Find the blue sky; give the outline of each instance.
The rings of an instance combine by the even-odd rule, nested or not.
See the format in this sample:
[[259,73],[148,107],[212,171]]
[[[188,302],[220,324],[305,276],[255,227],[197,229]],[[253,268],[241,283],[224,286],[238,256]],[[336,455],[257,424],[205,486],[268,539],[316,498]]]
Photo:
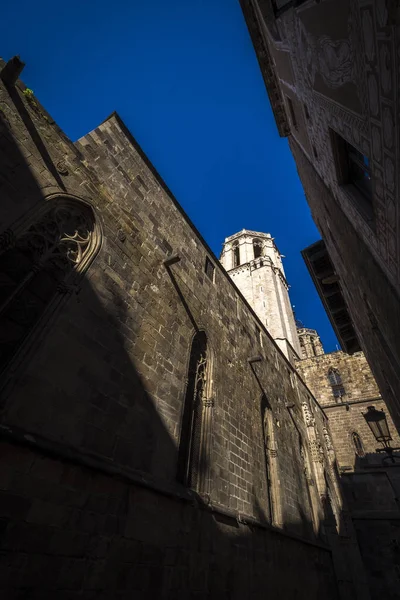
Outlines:
[[284,264],[297,317],[307,326],[318,329],[326,351],[335,350],[337,341],[300,255],[301,249],[320,238],[312,221],[286,139],[279,138],[250,38],[237,0],[115,0],[111,3],[103,0],[73,0],[55,5],[48,0],[11,2],[7,0],[2,12],[3,21],[0,54],[5,60],[18,53],[27,65],[22,77],[70,138],[75,140],[95,127],[113,111],[117,111],[218,257],[224,238],[244,228],[271,233],[285,257]]

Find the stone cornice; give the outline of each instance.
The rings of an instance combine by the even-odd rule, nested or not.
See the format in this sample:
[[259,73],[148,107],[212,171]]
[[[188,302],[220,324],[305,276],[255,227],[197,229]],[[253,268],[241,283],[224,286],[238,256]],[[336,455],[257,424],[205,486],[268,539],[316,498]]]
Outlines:
[[235,239],[239,238],[243,236],[255,237],[259,237],[265,239],[269,239],[273,241],[274,238],[268,233],[259,232],[251,230],[244,229],[226,238],[225,239],[225,243],[228,243]]
[[256,53],[260,68],[271,104],[280,137],[288,137],[290,133],[290,128],[278,79],[276,75],[273,63],[266,40],[264,38],[253,4],[252,0],[240,0],[242,9]]

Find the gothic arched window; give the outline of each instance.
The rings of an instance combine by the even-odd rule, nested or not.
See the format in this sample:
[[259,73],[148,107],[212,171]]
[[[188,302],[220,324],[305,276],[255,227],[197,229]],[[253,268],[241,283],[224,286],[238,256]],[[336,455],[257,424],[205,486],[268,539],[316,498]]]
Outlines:
[[345,395],[345,391],[339,371],[337,369],[331,368],[328,372],[328,376],[329,382],[331,386],[333,394],[336,399],[340,399]]
[[210,396],[210,359],[205,331],[198,331],[193,338],[190,355],[187,383],[182,420],[180,444],[179,448],[177,477],[180,482],[198,491],[207,491],[209,483],[208,478],[208,471],[211,416],[210,412],[213,402]]
[[282,526],[282,510],[280,494],[280,486],[277,459],[277,446],[275,438],[275,434],[272,411],[265,395],[261,397],[261,413],[266,463],[266,474],[268,491],[270,515],[271,523],[276,526]]
[[365,451],[363,446],[362,441],[358,433],[354,431],[351,435],[352,439],[352,443],[353,443],[356,455],[361,458],[365,456]]
[[253,247],[254,255],[254,259],[256,259],[262,256],[262,243],[260,239],[256,238],[254,238],[253,241]]
[[0,370],[4,369],[13,358],[50,306],[57,295],[68,291],[68,285],[72,283],[74,275],[84,270],[99,244],[100,237],[96,228],[93,210],[86,203],[66,197],[49,200],[44,203],[25,227],[19,227],[16,232],[8,230],[2,237],[5,241],[0,257]]
[[310,339],[313,353],[314,356],[317,356],[317,350],[315,342],[315,340],[312,336]]
[[305,345],[304,338],[301,336],[299,336],[299,340],[302,357],[303,358],[307,358],[307,353]]
[[239,244],[238,242],[234,242],[233,246],[232,244],[233,258],[233,267],[236,267],[240,265],[240,251]]

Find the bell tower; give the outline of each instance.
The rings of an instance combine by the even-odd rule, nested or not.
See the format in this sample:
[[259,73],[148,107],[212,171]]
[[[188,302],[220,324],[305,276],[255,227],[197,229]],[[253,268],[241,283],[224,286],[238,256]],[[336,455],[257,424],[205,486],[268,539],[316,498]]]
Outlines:
[[297,328],[297,330],[301,350],[301,354],[300,358],[313,358],[324,354],[324,350],[319,336],[316,330],[307,328],[305,328],[300,322]]
[[221,263],[243,295],[266,327],[273,338],[288,359],[292,362],[301,356],[301,351],[293,312],[290,302],[287,283],[282,262],[282,256],[270,234],[244,230],[225,239],[221,256]]

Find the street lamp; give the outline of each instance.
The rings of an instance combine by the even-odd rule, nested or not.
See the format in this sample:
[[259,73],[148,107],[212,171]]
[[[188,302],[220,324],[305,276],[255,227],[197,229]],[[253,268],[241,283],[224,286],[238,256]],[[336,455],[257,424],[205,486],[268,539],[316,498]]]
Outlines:
[[392,456],[395,450],[400,450],[400,448],[390,448],[390,442],[392,439],[389,429],[385,413],[383,410],[378,410],[373,406],[367,406],[367,413],[362,413],[372,433],[377,441],[383,444],[383,448],[376,449],[376,452],[387,452],[388,456],[394,464],[396,458],[400,458]]

